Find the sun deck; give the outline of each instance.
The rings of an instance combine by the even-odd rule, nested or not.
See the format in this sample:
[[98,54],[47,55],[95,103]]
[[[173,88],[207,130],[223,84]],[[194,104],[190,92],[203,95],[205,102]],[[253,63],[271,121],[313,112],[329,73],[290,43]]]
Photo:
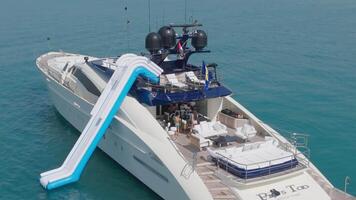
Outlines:
[[[184,134],[180,134],[174,138],[174,142],[179,150],[184,156],[189,163],[194,163],[194,169],[202,179],[215,199],[239,199],[235,192],[231,190],[229,182],[234,182],[238,184],[244,184],[253,183],[258,181],[262,181],[288,174],[297,172],[301,170],[306,169],[306,166],[300,163],[295,167],[289,170],[281,172],[255,178],[249,179],[242,178],[230,173],[223,169],[222,169],[209,159],[209,154],[205,148],[205,150],[201,150],[192,145],[190,142],[189,136]],[[250,139],[251,143],[255,142],[259,142],[264,140],[264,138],[260,136],[255,136]],[[243,143],[235,143],[234,146],[240,147],[244,145]]]
[[[213,196],[217,199],[237,199],[236,192],[231,189],[231,183],[236,184],[247,184],[255,182],[262,181],[299,171],[306,168],[307,163],[299,162],[295,162],[290,167],[277,170],[273,170],[275,165],[274,161],[280,159],[280,155],[272,155],[271,159],[263,160],[264,164],[258,158],[259,152],[263,153],[262,149],[258,152],[253,149],[248,149],[251,144],[258,148],[269,141],[278,143],[278,147],[272,147],[282,153],[289,154],[286,161],[295,160],[296,153],[285,147],[270,135],[266,130],[261,127],[245,113],[235,108],[224,99],[214,98],[200,101],[175,104],[164,106],[158,106],[153,110],[157,120],[167,132],[177,149],[189,164],[191,169],[183,170],[182,174],[187,174],[196,171],[206,185]],[[244,163],[238,163],[228,158],[213,158],[211,151],[226,150],[230,148],[238,149],[246,152],[236,153],[236,156],[245,153],[255,154],[255,161]],[[237,164],[234,166],[246,166],[245,177],[232,172],[231,163]],[[265,168],[264,173],[251,176],[250,166],[258,166],[262,164]]]
[[[254,178],[247,179],[239,177],[219,167],[215,163],[208,159],[209,155],[206,150],[201,150],[191,144],[190,141],[189,136],[184,134],[179,134],[173,141],[179,150],[189,163],[193,164],[193,169],[201,178],[215,199],[240,199],[237,193],[231,189],[231,185],[249,185],[280,178],[288,176],[292,176],[299,173],[306,173],[310,175],[322,188],[330,197],[331,199],[344,200],[351,200],[355,198],[334,187],[321,176],[320,174],[303,162],[299,162],[298,165],[288,170],[282,171],[280,172]],[[260,136],[256,136],[250,139],[250,143],[263,141],[265,139]],[[243,146],[243,143],[235,143],[236,146]]]
[[[242,115],[233,119],[225,116],[227,114],[221,112],[225,108],[233,109],[229,103],[223,102],[217,112],[213,115],[203,108],[211,109],[209,102],[196,102],[201,119],[199,123],[191,127],[181,131],[177,131],[177,128],[181,130],[185,125],[176,127],[168,122],[167,118],[157,114],[157,119],[167,131],[167,133],[179,153],[184,157],[187,162],[186,168],[182,171],[182,175],[189,176],[190,173],[195,172],[199,175],[212,195],[214,199],[242,199],[239,194],[238,190],[259,185],[263,185],[273,182],[278,183],[279,180],[286,180],[291,177],[306,176],[315,181],[314,183],[320,186],[320,190],[324,190],[328,194],[331,199],[353,199],[353,197],[333,187],[320,173],[312,164],[310,165],[308,157],[309,151],[302,152],[286,140],[280,140],[280,136],[276,137],[277,132],[273,132],[261,122],[250,118],[250,114],[243,110],[234,110]],[[242,177],[233,173],[228,169],[229,165],[221,165],[223,160],[214,160],[208,150],[224,150],[232,147],[237,149],[245,147],[252,144],[260,144],[272,139],[277,141],[278,149],[290,153],[287,155],[298,161],[293,164],[278,171],[271,170],[267,173],[252,177]],[[246,123],[252,126],[255,131],[246,129],[249,134],[243,135],[239,132]],[[273,170],[274,159],[263,162],[263,166]],[[213,133],[210,133],[210,126],[205,124],[215,124],[219,125]],[[234,139],[221,142],[218,137],[226,137]],[[181,105],[177,107],[179,115],[182,113]],[[221,131],[220,123],[226,127],[225,131]],[[252,165],[262,165],[256,161],[256,163],[249,163]],[[160,111],[164,112],[165,108],[161,108]],[[210,134],[218,134],[215,137]],[[278,157],[274,160],[282,159]],[[226,162],[231,160],[226,158]],[[173,113],[178,113],[174,110]]]

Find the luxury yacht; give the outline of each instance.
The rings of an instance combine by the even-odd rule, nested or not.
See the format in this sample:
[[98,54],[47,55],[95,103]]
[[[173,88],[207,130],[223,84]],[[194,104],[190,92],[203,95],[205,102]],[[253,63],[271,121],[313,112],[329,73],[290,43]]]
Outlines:
[[[295,133],[286,138],[262,121],[231,97],[232,92],[219,80],[218,65],[214,63],[204,63],[194,64],[188,61],[191,55],[210,53],[207,49],[207,35],[201,28],[201,23],[176,25],[171,24],[147,35],[145,43],[148,52],[139,55],[129,54],[108,58],[100,58],[63,52],[50,52],[39,57],[36,63],[47,84],[51,99],[58,112],[82,134],[61,167],[41,174],[40,182],[45,189],[53,189],[78,180],[82,171],[94,150],[97,146],[128,171],[164,199],[174,199],[178,200],[189,199],[197,200],[224,199],[258,200],[277,199],[312,199],[329,200],[355,199],[352,196],[334,187],[310,161],[307,135]],[[183,29],[179,34],[175,29]]]

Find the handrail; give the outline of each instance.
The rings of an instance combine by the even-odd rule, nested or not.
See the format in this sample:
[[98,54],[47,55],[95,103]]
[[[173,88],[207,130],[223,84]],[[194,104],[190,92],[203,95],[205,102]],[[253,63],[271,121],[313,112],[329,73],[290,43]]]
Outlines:
[[[184,166],[181,172],[181,175],[185,177],[185,178],[189,178],[190,176],[195,170],[197,163],[197,152],[196,152],[194,153],[193,154],[192,160],[191,162],[187,162]],[[190,171],[186,171],[189,169],[190,169]]]
[[[148,81],[146,81],[144,82],[144,86],[149,87],[151,87],[159,91],[165,91],[166,94],[166,91],[184,91],[194,89],[198,90],[202,90],[204,88],[204,84],[203,84],[196,82],[188,81],[186,77],[185,80],[179,80],[187,86],[180,88],[176,87],[167,82],[166,84],[162,85],[152,84]],[[160,78],[161,80],[166,79],[162,74]],[[209,85],[209,88],[213,88],[216,86],[212,85]],[[205,80],[203,79],[198,79],[201,80]],[[219,82],[218,80],[215,81]],[[198,75],[197,77],[199,77]]]
[[273,159],[266,161],[261,161],[249,164],[240,163],[233,160],[232,159],[225,156],[219,153],[215,153],[218,155],[238,165],[240,165],[245,166],[246,170],[248,166],[261,164],[262,163],[271,162],[284,159],[287,158],[296,158],[296,156],[302,154],[300,153],[291,155],[279,158]]
[[[181,175],[187,178],[195,171],[195,169],[197,162],[197,152],[193,153],[192,159],[191,161],[187,160],[187,159],[178,148],[174,142],[170,137],[167,137],[168,140],[180,157],[182,157],[185,162],[185,164],[181,171]],[[188,168],[190,168],[190,171],[187,172]]]
[[185,162],[189,163],[188,162],[184,156],[175,144],[173,140],[169,137],[167,137],[168,140],[175,150],[185,161]]
[[[310,157],[310,149],[308,146],[308,140],[309,134],[295,133],[289,131],[285,131],[291,135],[291,137],[289,138],[294,139],[303,138],[304,139],[302,143],[293,142],[293,141],[287,139],[288,142],[284,142],[274,135],[279,133],[276,131],[271,127],[265,124],[260,120],[258,120],[259,124],[266,130],[268,134],[272,135],[278,141],[280,145],[286,149],[288,151],[295,154],[296,153],[299,151],[309,159]],[[300,150],[303,149],[304,149],[304,151]],[[304,154],[305,152],[306,154],[306,155]],[[289,148],[287,147],[290,146]]]
[[308,139],[309,135],[300,133],[291,133],[290,136],[290,141],[294,146],[298,148],[299,147],[307,147],[308,145]]
[[248,172],[248,166],[256,165],[264,163],[268,163],[269,164],[265,167],[262,168],[266,168],[269,170],[268,174],[264,175],[264,176],[272,174],[271,171],[272,170],[277,167],[281,167],[272,165],[273,160],[274,161],[283,159],[291,157],[289,158],[291,158],[288,162],[284,163],[283,162],[283,166],[290,166],[292,170],[293,166],[293,158],[298,160],[299,162],[303,162],[304,165],[309,165],[309,161],[305,163],[304,161],[309,159],[304,159],[299,156],[303,154],[302,153],[292,154],[294,155],[287,156],[280,158],[270,160],[266,161],[262,161],[249,164],[245,164],[237,162],[219,153],[215,153],[219,156],[215,159],[217,159],[217,165],[218,169],[220,167],[219,162],[221,160],[226,162],[224,167],[226,167],[226,171],[229,171],[229,169],[235,167],[232,165],[236,164],[235,165],[240,168],[245,170],[245,177],[242,178],[245,180],[247,180],[249,175],[250,174],[254,172]]
[[[262,121],[260,120],[255,121],[259,123],[258,124],[262,126],[262,127],[266,132],[272,136],[275,136],[272,138],[278,139],[276,140],[280,143],[284,143],[284,142],[274,135],[277,133],[278,135],[278,132],[274,131],[275,130],[271,127],[267,127],[269,126]],[[269,129],[271,129],[275,132],[273,132]]]
[[[297,149],[297,147],[290,143],[286,143],[288,142],[278,145],[286,151],[293,153],[298,159],[300,161],[308,161],[305,163],[303,163],[307,166],[309,166],[310,150],[308,147],[304,146],[298,146],[303,149]],[[307,158],[302,158],[301,156],[298,155],[303,155]]]
[[344,180],[344,192],[347,193],[347,187],[351,182],[351,178],[348,176],[346,176]]

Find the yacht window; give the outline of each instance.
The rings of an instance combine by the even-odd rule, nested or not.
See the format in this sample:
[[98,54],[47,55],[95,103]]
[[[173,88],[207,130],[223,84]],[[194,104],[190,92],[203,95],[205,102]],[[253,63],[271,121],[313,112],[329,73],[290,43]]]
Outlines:
[[75,69],[73,72],[73,75],[79,80],[88,91],[97,96],[100,96],[101,93],[97,87],[93,84],[91,80],[87,78],[87,77],[80,69],[76,68]]
[[68,66],[68,62],[67,62],[64,67],[62,71],[66,71],[66,70]]
[[70,67],[70,69],[68,71],[73,74],[74,74],[74,72],[76,68],[77,67],[74,66]]

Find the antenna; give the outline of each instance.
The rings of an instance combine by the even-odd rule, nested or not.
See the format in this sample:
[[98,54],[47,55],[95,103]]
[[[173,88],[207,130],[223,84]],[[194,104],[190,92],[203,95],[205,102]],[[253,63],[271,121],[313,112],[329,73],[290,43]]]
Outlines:
[[51,40],[51,38],[49,36],[46,38],[47,44],[48,49],[52,49]]
[[185,0],[185,23],[187,23],[187,0]]
[[156,24],[155,29],[157,30],[159,26],[158,24],[159,24],[158,20],[159,21],[157,17],[156,20],[155,18]]
[[148,18],[149,32],[151,32],[151,0],[148,0]]
[[129,38],[129,29],[130,19],[129,21],[127,11],[128,9],[126,5],[124,9],[125,10],[126,20],[126,32],[127,46],[128,51],[130,47]]
[[165,25],[165,4],[163,5],[162,14],[162,25],[161,23],[162,26]]

